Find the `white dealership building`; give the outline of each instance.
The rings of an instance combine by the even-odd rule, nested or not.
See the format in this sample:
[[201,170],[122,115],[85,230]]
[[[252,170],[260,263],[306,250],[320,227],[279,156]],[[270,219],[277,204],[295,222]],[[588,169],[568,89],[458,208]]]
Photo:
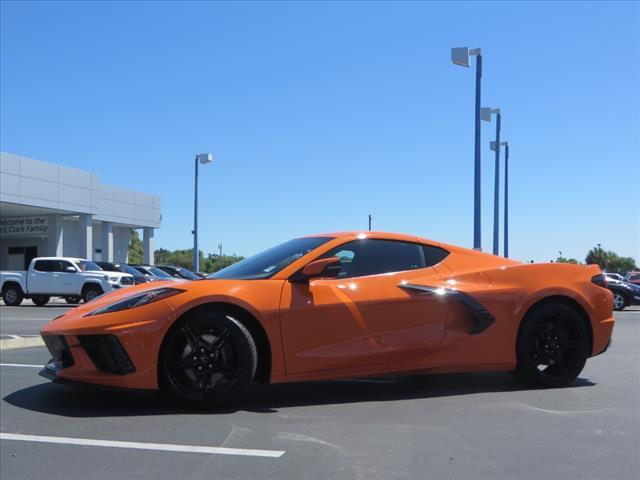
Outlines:
[[67,256],[106,261],[124,262],[128,261],[128,247],[132,229],[143,229],[144,262],[152,265],[154,254],[154,230],[160,226],[161,218],[159,196],[100,183],[97,174],[7,153],[0,152],[0,270],[24,270],[29,261],[35,256]]

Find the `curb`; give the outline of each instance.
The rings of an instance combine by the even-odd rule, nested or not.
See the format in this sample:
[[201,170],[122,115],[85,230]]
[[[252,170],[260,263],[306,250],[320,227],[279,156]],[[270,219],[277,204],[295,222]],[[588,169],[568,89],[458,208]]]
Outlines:
[[37,337],[4,339],[0,339],[0,351],[9,350],[32,347],[40,346],[44,346],[44,342],[41,337]]

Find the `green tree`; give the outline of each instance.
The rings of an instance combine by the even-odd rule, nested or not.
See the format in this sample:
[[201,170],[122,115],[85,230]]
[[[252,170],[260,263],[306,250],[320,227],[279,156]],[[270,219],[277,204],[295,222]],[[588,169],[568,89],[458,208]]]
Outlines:
[[229,255],[225,255],[209,254],[207,258],[204,261],[204,271],[208,273],[212,273],[218,271],[243,259],[245,257],[235,255],[237,254]]
[[128,263],[143,263],[143,243],[138,234],[137,230],[133,229],[132,228],[131,232],[128,250]]
[[[182,267],[191,270],[193,267],[193,249],[182,249],[171,251],[162,248],[155,251],[154,259],[156,264],[163,265],[170,265]],[[202,251],[199,251],[199,262],[202,269],[203,262],[205,257]]]
[[555,261],[557,263],[564,263],[575,264],[579,264],[578,260],[577,260],[573,258],[567,258],[559,255]]
[[[168,265],[179,266],[191,270],[193,267],[193,249],[181,249],[172,251],[162,248],[155,251],[155,263],[161,265]],[[205,257],[202,251],[199,251],[199,264],[201,272],[212,273],[243,259],[244,257],[233,255],[222,255],[210,254]]]
[[586,257],[586,264],[598,264],[602,270],[608,272],[626,274],[626,273],[637,269],[637,265],[635,261],[632,257],[622,257],[612,251],[605,251],[599,243],[598,245],[589,251]]

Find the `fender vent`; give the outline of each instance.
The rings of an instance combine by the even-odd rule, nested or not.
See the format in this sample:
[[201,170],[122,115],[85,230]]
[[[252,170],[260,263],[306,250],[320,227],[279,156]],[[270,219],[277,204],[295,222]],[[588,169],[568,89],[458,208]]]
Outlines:
[[79,342],[84,349],[91,360],[98,369],[104,372],[119,375],[123,375],[135,372],[135,369],[127,353],[115,335],[105,334],[97,335],[78,335],[77,337]]

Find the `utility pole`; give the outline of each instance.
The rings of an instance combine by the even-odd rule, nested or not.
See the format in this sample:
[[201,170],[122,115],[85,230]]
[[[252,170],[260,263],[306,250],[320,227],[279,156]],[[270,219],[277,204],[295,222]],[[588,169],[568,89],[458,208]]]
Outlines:
[[372,216],[370,213],[368,216],[368,230],[371,231],[372,227]]

